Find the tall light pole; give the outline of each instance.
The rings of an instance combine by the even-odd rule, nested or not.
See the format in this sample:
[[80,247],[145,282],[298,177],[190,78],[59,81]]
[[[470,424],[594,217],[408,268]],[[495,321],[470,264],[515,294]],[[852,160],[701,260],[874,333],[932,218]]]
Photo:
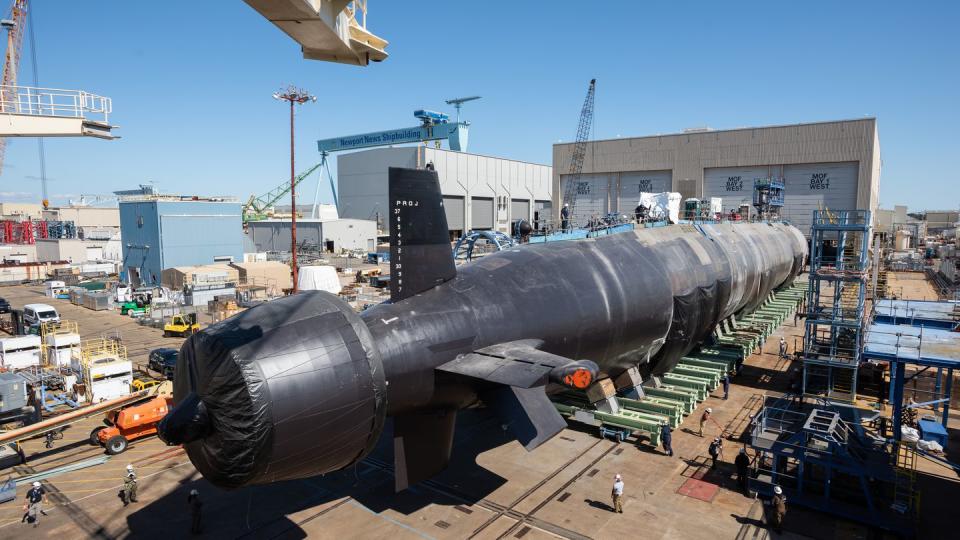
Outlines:
[[278,100],[290,102],[290,185],[292,218],[291,231],[291,239],[293,294],[298,291],[297,244],[296,239],[296,219],[297,215],[296,202],[296,187],[294,138],[294,105],[317,101],[315,96],[311,95],[305,90],[290,85],[287,88],[274,93],[273,97]]

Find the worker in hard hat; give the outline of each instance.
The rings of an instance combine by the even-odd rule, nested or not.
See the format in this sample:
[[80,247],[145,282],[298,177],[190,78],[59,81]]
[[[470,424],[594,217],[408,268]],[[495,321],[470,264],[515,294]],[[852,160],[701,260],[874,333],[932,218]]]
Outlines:
[[614,511],[618,513],[623,513],[622,506],[622,500],[624,485],[620,474],[615,474],[614,482],[611,493]]
[[187,500],[191,513],[191,533],[196,534],[201,533],[201,520],[202,502],[199,495],[199,491],[196,489],[191,489]]
[[123,505],[126,506],[131,502],[137,502],[137,498],[138,484],[136,475],[132,465],[128,464],[126,468],[126,473],[124,479],[123,487],[121,491],[121,500],[123,501]]
[[673,456],[672,445],[672,431],[668,421],[664,420],[661,424],[661,440],[664,452],[668,456]]
[[647,217],[648,211],[647,207],[641,201],[635,209],[635,219],[637,224],[641,224],[644,223]]
[[783,494],[783,489],[779,486],[774,486],[774,495],[771,503],[773,511],[773,515],[772,524],[775,530],[778,534],[782,533],[782,525],[787,510],[786,505],[786,498]]
[[27,492],[24,505],[24,514],[21,523],[25,522],[32,523],[34,528],[38,527],[39,519],[40,515],[46,515],[42,508],[45,491],[40,482],[34,481],[32,485],[31,489]]
[[707,407],[704,412],[701,416],[699,422],[699,428],[698,435],[703,438],[703,432],[704,426],[708,420],[710,420],[712,413],[712,408]]
[[565,203],[563,209],[562,207],[560,215],[561,219],[561,228],[563,232],[568,232],[569,228],[569,219],[570,215],[569,204]]
[[785,337],[781,337],[779,343],[779,357],[782,358],[786,358],[787,356],[787,344],[784,338]]
[[721,437],[716,437],[712,442],[709,447],[708,453],[711,457],[712,461],[711,469],[716,469],[718,460],[722,459],[723,449],[723,445]]

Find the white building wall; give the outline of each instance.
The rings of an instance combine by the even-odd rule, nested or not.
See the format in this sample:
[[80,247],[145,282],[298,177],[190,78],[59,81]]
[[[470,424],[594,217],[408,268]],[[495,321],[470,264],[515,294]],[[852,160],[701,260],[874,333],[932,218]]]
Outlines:
[[350,250],[363,250],[369,252],[375,251],[377,235],[376,223],[369,220],[347,219],[342,219],[334,221],[322,222],[323,241],[333,241],[335,250],[345,249]]
[[[449,215],[463,216],[463,222],[468,229],[471,223],[492,223],[493,228],[507,232],[513,218],[514,200],[528,201],[528,215],[532,215],[535,201],[551,200],[552,170],[549,166],[420,146],[412,147],[373,149],[338,156],[338,189],[341,216],[345,218],[374,219],[378,211],[384,217],[387,203],[388,168],[392,166],[414,168],[433,163],[439,178],[441,191],[447,205],[455,204],[459,207],[447,209]],[[481,221],[474,220],[473,210],[475,206],[485,210],[490,207],[482,199],[494,199],[490,217]],[[481,200],[480,204],[474,205],[473,197]]]

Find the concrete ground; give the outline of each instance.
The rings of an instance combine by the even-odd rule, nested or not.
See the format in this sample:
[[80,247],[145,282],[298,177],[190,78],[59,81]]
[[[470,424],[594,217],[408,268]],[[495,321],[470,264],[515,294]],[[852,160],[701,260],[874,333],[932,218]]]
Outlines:
[[[453,462],[441,476],[394,495],[389,432],[371,457],[353,469],[319,477],[227,492],[213,487],[203,480],[179,447],[166,447],[155,438],[136,441],[126,453],[109,459],[105,464],[54,477],[43,482],[50,495],[46,515],[35,530],[20,523],[25,486],[18,489],[16,502],[0,503],[0,538],[169,538],[189,535],[190,519],[186,499],[189,489],[198,489],[204,502],[203,536],[217,538],[485,538],[681,538],[685,539],[748,538],[880,538],[863,527],[791,507],[783,535],[767,531],[762,504],[737,492],[732,463],[741,435],[765,393],[784,392],[788,386],[790,362],[776,358],[779,334],[791,341],[804,330],[789,320],[759,353],[748,358],[742,375],[734,379],[729,400],[715,393],[673,433],[674,457],[667,457],[643,440],[620,443],[598,438],[592,429],[572,427],[531,453],[506,437],[496,420],[482,410],[463,411],[459,415]],[[89,311],[64,301],[53,301],[66,319],[77,320],[85,336],[118,330],[137,361],[145,362],[148,349],[158,346],[179,346],[178,338],[163,338],[160,330],[140,326],[115,313]],[[103,455],[103,451],[86,443],[87,435],[98,422],[94,418],[70,428],[53,449],[44,449],[42,439],[24,443],[29,462],[11,473],[16,477]],[[140,479],[139,502],[124,508],[116,495],[127,463],[135,465]],[[624,514],[613,514],[609,495],[614,474],[621,473],[626,484]],[[0,288],[0,294],[16,306],[39,299],[33,287]],[[709,470],[707,448],[713,435],[726,438],[725,454],[718,470]],[[701,479],[706,501],[678,493],[691,478]],[[699,416],[705,406],[713,407],[715,423],[708,424],[704,438],[695,435]],[[939,493],[955,496],[956,477],[936,482],[953,488]]]
[[899,299],[922,300],[930,300],[935,301],[939,299],[938,294],[936,289],[926,277],[923,272],[888,272],[887,277],[887,295],[890,296],[896,295]]

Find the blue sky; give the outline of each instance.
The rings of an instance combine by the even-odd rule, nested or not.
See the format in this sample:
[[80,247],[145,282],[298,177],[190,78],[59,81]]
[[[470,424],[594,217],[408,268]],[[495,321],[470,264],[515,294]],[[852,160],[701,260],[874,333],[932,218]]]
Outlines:
[[[479,93],[484,99],[466,105],[464,117],[472,122],[470,151],[549,164],[554,142],[572,139],[589,78],[597,77],[595,138],[676,132],[691,125],[724,128],[878,116],[882,155],[881,205],[908,204],[912,209],[956,207],[960,204],[960,169],[954,162],[960,151],[960,42],[957,37],[959,2],[534,2],[370,1],[369,28],[390,41],[388,61],[364,68],[303,60],[297,45],[240,0],[141,2],[107,0],[94,2],[33,1],[40,86],[78,88],[111,97],[121,140],[47,139],[46,150],[50,192],[55,203],[80,194],[107,193],[153,180],[162,191],[243,197],[267,191],[285,179],[288,169],[288,123],[285,106],[269,97],[280,86],[293,82],[317,94],[319,102],[303,106],[298,115],[298,170],[317,162],[316,139],[414,125],[414,108],[446,109],[444,99]],[[35,139],[13,139],[0,182],[1,200],[39,200],[39,161]],[[29,51],[21,67],[22,84],[32,82]]]

